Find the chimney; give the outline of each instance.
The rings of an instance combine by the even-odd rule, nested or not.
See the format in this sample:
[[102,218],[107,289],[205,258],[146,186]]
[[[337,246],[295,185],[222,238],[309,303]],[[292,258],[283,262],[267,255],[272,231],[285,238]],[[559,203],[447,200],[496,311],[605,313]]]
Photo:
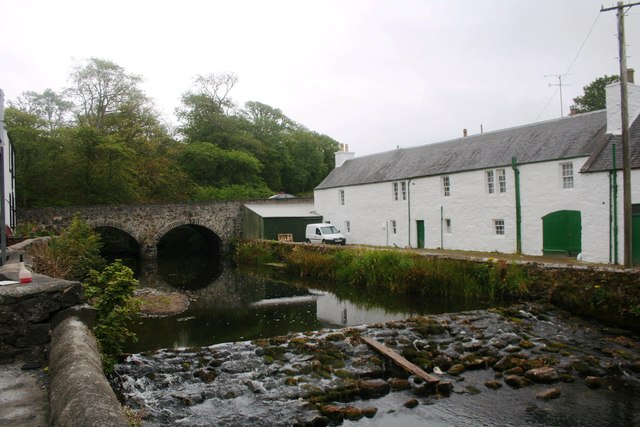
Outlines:
[[571,108],[570,109],[569,116],[574,116],[578,114],[577,111],[576,107],[577,106],[573,105],[569,107]]
[[467,134],[467,129],[465,129],[467,128],[463,129],[463,137],[467,137],[468,133]]
[[[621,118],[621,82],[616,82],[606,86],[606,103],[607,125],[607,134],[617,135],[621,135],[622,131]],[[627,99],[629,124],[633,123],[640,114],[640,86],[630,82],[627,86]]]
[[628,68],[627,71],[627,79],[628,83],[635,83],[634,80],[634,69],[632,68]]
[[340,150],[335,153],[335,167],[337,168],[343,165],[346,161],[351,159],[355,157],[355,153],[349,152],[349,149],[348,144],[340,144],[339,149]]

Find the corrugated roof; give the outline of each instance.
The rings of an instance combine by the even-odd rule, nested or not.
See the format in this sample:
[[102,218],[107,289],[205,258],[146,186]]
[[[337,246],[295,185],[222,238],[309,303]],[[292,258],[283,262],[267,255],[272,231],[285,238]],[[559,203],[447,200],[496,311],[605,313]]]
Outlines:
[[[609,135],[603,141],[593,157],[588,161],[582,169],[582,172],[592,172],[607,171],[612,169],[613,158],[612,153],[612,145],[616,143],[616,167],[618,170],[622,169],[623,162],[622,145],[622,140],[621,135],[617,135],[613,136]],[[629,129],[630,149],[630,158],[631,168],[640,168],[640,116],[635,119]]]
[[278,203],[272,204],[245,204],[245,207],[256,213],[261,217],[266,218],[300,217],[312,217],[316,216],[319,217],[321,216],[314,211],[314,203],[296,203],[294,204]]
[[592,155],[602,144],[606,130],[606,111],[602,110],[580,115],[470,136],[444,142],[396,150],[355,158],[347,161],[340,167],[334,169],[316,188],[321,189],[343,186],[414,178],[510,165],[513,155],[517,158],[519,164],[531,163],[559,159],[565,159]]

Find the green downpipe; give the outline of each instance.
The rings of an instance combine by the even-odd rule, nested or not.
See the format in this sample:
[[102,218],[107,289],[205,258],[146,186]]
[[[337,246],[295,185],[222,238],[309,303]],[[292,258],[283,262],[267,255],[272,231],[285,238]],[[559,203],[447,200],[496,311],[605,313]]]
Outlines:
[[520,173],[518,168],[517,161],[515,155],[512,159],[512,167],[514,171],[515,181],[515,187],[516,209],[516,253],[521,255],[522,251],[521,218],[521,211],[520,188],[520,179],[519,177]]
[[616,154],[616,145],[612,143],[612,159],[613,167],[612,165],[613,181],[613,234],[614,256],[614,264],[618,264],[618,225],[617,204],[618,206],[617,197],[617,193],[618,189],[617,182]]
[[440,217],[441,229],[441,244],[440,248],[443,249],[444,249],[443,242],[443,206],[441,206],[440,213],[441,219]]

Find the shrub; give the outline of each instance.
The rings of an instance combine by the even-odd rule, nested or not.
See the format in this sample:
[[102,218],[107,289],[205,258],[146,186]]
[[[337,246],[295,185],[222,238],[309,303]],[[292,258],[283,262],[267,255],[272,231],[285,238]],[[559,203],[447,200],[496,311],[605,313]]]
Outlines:
[[101,242],[100,235],[91,229],[89,225],[76,214],[70,225],[58,236],[52,236],[48,247],[42,246],[35,247],[30,251],[34,258],[34,268],[38,273],[50,276],[72,280],[81,280],[86,277],[91,269],[102,269],[106,263],[100,254]]
[[135,334],[129,331],[127,326],[133,319],[139,308],[139,302],[133,298],[134,292],[137,282],[131,269],[122,264],[122,260],[117,260],[102,271],[91,270],[87,279],[83,284],[88,301],[94,306],[97,312],[96,325],[93,330],[103,357],[103,363],[105,371],[111,371],[117,360],[116,358],[122,353],[123,347],[128,341],[136,339]]

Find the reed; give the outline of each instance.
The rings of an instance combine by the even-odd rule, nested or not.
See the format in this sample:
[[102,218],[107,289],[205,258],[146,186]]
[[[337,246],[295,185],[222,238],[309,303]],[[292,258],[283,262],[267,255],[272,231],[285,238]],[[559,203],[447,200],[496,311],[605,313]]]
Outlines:
[[289,272],[303,278],[329,280],[338,284],[367,290],[374,293],[399,294],[425,296],[441,296],[449,298],[488,299],[512,299],[527,296],[530,279],[525,269],[513,263],[491,260],[484,262],[426,256],[406,251],[357,248],[337,248],[325,246],[280,244],[276,242],[243,242],[236,248],[237,262],[241,265],[255,265],[261,260],[280,261],[286,263]]

